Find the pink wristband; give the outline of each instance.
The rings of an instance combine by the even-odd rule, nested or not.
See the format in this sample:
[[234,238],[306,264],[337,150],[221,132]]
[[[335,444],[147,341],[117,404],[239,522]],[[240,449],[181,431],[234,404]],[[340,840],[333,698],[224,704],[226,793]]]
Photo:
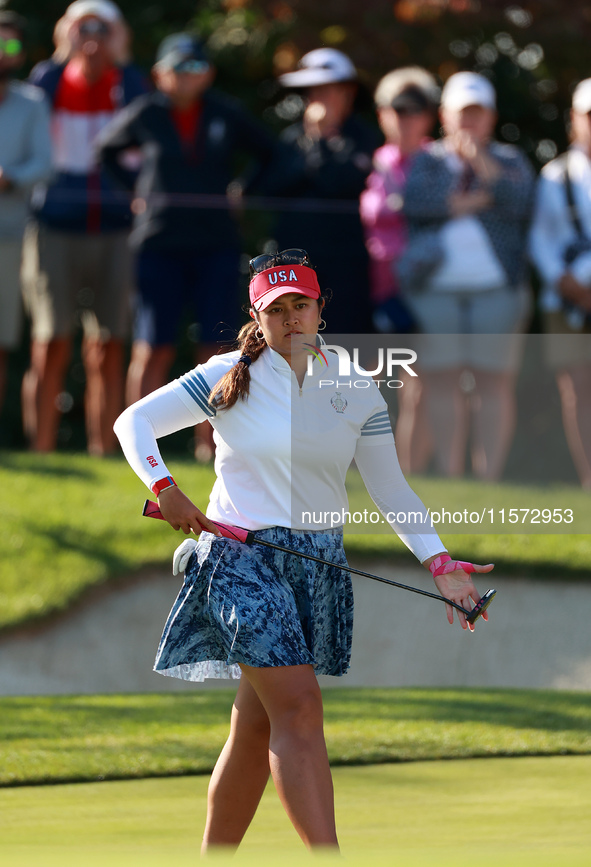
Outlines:
[[449,554],[443,554],[433,560],[429,567],[433,577],[437,577],[461,569],[468,574],[474,573],[475,569],[474,564],[464,561],[456,561],[451,558]]

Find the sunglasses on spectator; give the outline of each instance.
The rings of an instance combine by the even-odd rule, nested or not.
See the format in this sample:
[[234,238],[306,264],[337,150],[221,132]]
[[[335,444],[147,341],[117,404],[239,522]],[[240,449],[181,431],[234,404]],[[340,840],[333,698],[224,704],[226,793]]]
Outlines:
[[306,251],[298,248],[292,248],[273,254],[262,254],[250,260],[249,264],[250,274],[251,278],[265,270],[281,265],[303,265],[312,268],[314,268]]
[[110,28],[105,22],[98,20],[90,20],[82,23],[79,26],[78,31],[81,36],[91,36],[103,38],[107,37],[110,32]]
[[189,59],[181,61],[173,66],[172,70],[177,73],[182,73],[201,74],[205,72],[209,69],[209,63],[203,60]]
[[5,40],[0,37],[0,53],[10,57],[19,55],[23,50],[23,44],[20,40],[13,38]]
[[394,110],[398,116],[403,117],[417,116],[417,115],[425,113],[426,109],[418,106],[414,107],[406,106],[401,106],[397,108],[393,106]]

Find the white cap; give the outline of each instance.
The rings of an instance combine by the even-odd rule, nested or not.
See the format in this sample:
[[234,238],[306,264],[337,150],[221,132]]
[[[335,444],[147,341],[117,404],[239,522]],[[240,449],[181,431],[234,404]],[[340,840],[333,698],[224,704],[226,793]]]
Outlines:
[[469,72],[460,72],[451,76],[447,81],[442,91],[441,102],[442,107],[459,111],[471,105],[478,105],[492,110],[496,110],[496,92],[490,81],[485,77],[477,73]]
[[358,76],[354,65],[347,55],[333,48],[320,48],[307,53],[301,59],[298,64],[298,70],[279,76],[279,82],[286,87],[302,88],[331,83],[351,81],[356,81]]
[[572,100],[572,107],[575,112],[581,114],[588,114],[591,110],[591,77],[580,81],[573,93]]
[[78,20],[86,16],[94,16],[105,22],[113,23],[122,19],[122,13],[118,6],[110,0],[76,0],[66,8],[65,17],[69,20]]

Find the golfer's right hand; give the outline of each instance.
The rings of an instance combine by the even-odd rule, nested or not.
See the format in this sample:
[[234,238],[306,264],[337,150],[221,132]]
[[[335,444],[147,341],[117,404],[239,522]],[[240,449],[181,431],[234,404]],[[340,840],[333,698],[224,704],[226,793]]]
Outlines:
[[173,575],[175,576],[186,571],[187,565],[192,555],[196,550],[198,546],[197,540],[193,539],[185,539],[176,549],[173,556]]
[[163,490],[158,497],[158,505],[165,520],[176,530],[182,529],[185,534],[194,533],[198,536],[204,530],[217,536],[221,536],[219,529],[205,516],[177,486],[174,485]]

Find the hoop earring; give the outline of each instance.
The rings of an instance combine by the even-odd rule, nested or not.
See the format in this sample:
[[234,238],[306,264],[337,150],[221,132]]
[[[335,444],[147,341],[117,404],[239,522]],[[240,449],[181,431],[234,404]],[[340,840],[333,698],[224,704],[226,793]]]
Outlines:
[[318,329],[318,331],[323,331],[326,329],[327,325],[325,321],[321,318],[320,321]]
[[260,328],[258,328],[255,332],[255,337],[259,340],[263,340],[264,338],[264,334]]

